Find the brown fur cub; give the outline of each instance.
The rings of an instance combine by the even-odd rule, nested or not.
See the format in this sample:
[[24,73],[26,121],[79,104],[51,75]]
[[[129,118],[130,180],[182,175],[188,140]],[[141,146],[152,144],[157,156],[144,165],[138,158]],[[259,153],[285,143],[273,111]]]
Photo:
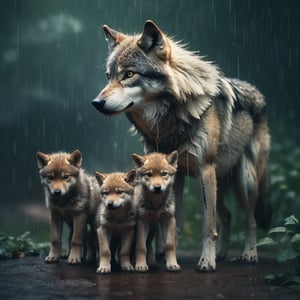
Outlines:
[[119,258],[121,269],[128,272],[134,271],[134,267],[132,266],[130,257],[133,243],[136,220],[136,213],[133,201],[134,185],[136,170],[132,170],[127,173],[121,173],[117,172],[109,174],[103,174],[96,171],[96,178],[100,186],[102,201],[99,207],[96,219],[97,225],[97,231],[99,246],[99,266],[96,272],[102,274],[111,273],[111,258],[115,250],[119,249]]
[[[93,236],[95,214],[96,208],[101,200],[100,196],[99,187],[94,177],[87,175],[83,169],[81,169],[82,157],[79,150],[76,150],[72,153],[67,153],[61,152],[50,154],[39,152],[36,155],[41,181],[44,187],[46,204],[50,211],[51,248],[48,256],[45,258],[45,262],[51,263],[59,261],[61,253],[61,240],[63,225],[64,221],[69,225],[71,233],[70,250],[68,258],[68,263],[73,264],[81,263],[81,254],[85,238],[87,224],[89,224],[91,229],[91,236]],[[92,249],[91,244],[88,250],[87,259],[89,260],[93,259],[95,251]]]
[[162,227],[163,234],[166,238],[165,245],[165,249],[166,267],[168,271],[175,272],[182,270],[177,262],[176,253],[176,233],[175,206],[175,198],[173,190],[173,183],[176,172],[178,155],[176,150],[169,154],[154,153],[144,156],[133,154],[133,158],[137,173],[137,185],[135,189],[135,200],[137,207],[138,218],[137,225],[136,260],[135,270],[139,272],[147,272],[149,268],[148,265],[156,265],[155,257],[153,253],[151,244],[157,230],[158,225]]

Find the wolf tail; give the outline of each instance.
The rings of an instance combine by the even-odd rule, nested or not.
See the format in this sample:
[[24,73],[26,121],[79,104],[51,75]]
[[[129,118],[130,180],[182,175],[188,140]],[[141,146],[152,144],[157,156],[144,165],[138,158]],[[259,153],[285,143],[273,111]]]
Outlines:
[[265,164],[265,167],[262,174],[261,174],[259,183],[258,188],[258,196],[255,209],[255,217],[258,227],[265,230],[269,228],[272,218],[272,207],[270,201],[270,188],[269,190],[270,183],[269,172],[267,164]]

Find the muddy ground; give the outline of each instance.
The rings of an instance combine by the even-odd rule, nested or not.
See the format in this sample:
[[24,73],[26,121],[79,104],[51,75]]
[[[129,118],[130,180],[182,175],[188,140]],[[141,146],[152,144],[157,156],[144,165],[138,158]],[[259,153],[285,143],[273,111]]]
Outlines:
[[197,256],[185,255],[179,255],[179,261],[182,267],[182,273],[171,273],[164,271],[163,265],[158,271],[153,271],[146,274],[134,273],[121,273],[118,269],[114,269],[111,275],[99,275],[95,273],[96,266],[87,264],[71,266],[64,260],[56,264],[45,264],[43,257],[27,257],[19,259],[0,260],[0,299],[83,299],[153,299],[157,300],[180,299],[273,299],[300,299],[299,292],[285,288],[273,287],[266,283],[264,277],[271,272],[278,271],[286,271],[289,267],[285,265],[277,266],[271,258],[263,257],[258,265],[251,266],[242,264],[236,261],[232,263],[232,258],[222,262],[218,262],[216,273],[197,273],[193,271],[197,261]]

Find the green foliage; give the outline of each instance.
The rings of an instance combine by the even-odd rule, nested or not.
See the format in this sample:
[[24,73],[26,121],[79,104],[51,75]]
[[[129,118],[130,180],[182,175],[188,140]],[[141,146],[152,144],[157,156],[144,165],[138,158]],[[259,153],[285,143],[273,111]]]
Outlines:
[[300,149],[297,145],[290,143],[284,142],[282,143],[273,143],[271,148],[270,167],[270,171],[271,185],[270,189],[271,193],[271,199],[273,210],[273,224],[279,224],[281,221],[283,216],[291,215],[296,211],[300,211],[300,187],[299,183],[300,169]]
[[25,233],[17,237],[8,236],[8,235],[4,233],[0,233],[0,259],[13,258],[20,258],[29,255],[38,255],[45,252],[49,247],[47,243],[43,243],[37,244],[33,242],[30,237],[30,232],[25,232]]
[[284,274],[276,273],[270,274],[266,276],[266,281],[272,284],[277,285],[294,287],[300,290],[300,226],[299,221],[293,214],[284,220],[284,225],[276,227],[272,229],[268,232],[268,236],[262,239],[258,242],[257,246],[262,247],[269,247],[274,253],[277,262],[281,263],[286,262],[291,260],[295,260],[297,262],[293,265],[293,269],[289,272]]

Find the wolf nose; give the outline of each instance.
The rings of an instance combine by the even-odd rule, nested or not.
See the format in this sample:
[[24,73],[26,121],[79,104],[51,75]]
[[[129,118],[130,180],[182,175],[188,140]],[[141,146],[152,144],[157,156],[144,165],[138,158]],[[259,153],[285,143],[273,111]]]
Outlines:
[[59,189],[55,189],[53,193],[55,196],[60,196],[61,194],[61,190]]
[[154,187],[154,191],[155,193],[159,193],[163,190],[161,190],[161,185],[155,185]]
[[108,202],[107,205],[108,208],[113,208],[114,206],[113,202]]
[[103,112],[104,110],[105,100],[102,100],[98,98],[96,98],[92,101],[92,105],[100,112]]

